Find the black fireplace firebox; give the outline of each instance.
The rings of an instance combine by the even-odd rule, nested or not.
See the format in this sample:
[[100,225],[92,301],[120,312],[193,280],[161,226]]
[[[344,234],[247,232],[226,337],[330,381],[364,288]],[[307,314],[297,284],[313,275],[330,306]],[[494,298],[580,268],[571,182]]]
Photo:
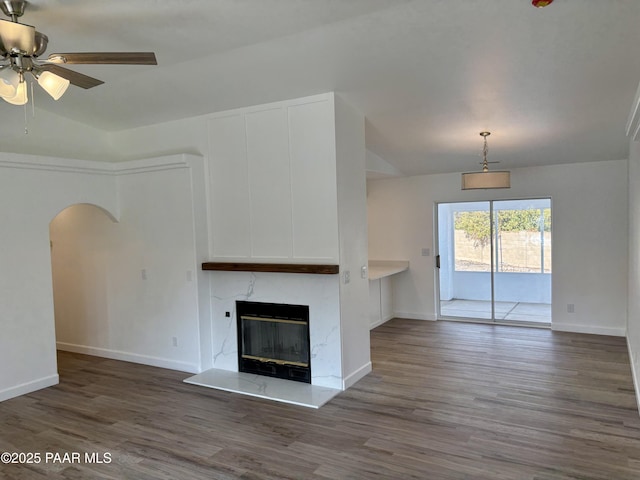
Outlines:
[[309,320],[309,307],[301,305],[278,304],[257,302],[236,301],[239,372],[252,373],[302,382],[311,383]]

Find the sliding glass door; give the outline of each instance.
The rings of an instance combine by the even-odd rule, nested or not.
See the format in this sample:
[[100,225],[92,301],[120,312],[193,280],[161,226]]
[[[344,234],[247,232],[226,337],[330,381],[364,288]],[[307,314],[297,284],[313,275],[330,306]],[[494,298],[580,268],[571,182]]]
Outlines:
[[440,303],[441,315],[451,317],[493,319],[493,309],[491,278],[492,265],[491,222],[490,202],[475,202],[469,203],[438,204],[438,224],[439,246],[438,250]]
[[439,204],[437,210],[438,243],[439,317],[444,318],[459,318],[501,322],[547,324],[551,323],[551,206],[550,199],[473,202]]

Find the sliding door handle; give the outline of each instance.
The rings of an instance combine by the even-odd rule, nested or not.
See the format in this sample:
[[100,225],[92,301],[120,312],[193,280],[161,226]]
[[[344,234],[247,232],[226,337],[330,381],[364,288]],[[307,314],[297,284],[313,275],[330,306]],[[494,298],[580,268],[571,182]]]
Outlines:
[[436,268],[440,268],[440,255],[436,255],[435,259],[436,263]]

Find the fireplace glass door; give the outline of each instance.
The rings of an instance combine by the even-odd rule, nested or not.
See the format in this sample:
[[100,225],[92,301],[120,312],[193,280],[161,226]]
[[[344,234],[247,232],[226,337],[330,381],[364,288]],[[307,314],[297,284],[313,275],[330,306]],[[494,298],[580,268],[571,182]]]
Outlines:
[[242,316],[243,355],[244,358],[284,364],[288,364],[307,367],[309,363],[308,334],[308,323],[294,320]]
[[240,372],[251,373],[311,383],[309,317],[309,306],[300,305],[278,304],[255,302],[237,301],[236,306],[238,325],[238,359]]

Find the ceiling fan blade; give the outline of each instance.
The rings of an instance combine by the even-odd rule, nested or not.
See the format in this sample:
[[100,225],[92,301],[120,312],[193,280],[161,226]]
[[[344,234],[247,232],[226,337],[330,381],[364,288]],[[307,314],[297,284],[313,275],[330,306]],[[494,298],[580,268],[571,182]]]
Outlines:
[[87,89],[103,84],[104,82],[100,80],[56,65],[45,64],[40,66],[41,69],[52,73],[68,80],[74,85],[82,88]]
[[2,51],[6,53],[10,53],[17,50],[17,51],[30,56],[37,48],[35,39],[36,33],[35,27],[5,20],[0,20],[0,39]]
[[152,52],[89,52],[85,53],[56,53],[49,55],[47,61],[60,64],[119,64],[142,65],[157,65],[155,54]]

